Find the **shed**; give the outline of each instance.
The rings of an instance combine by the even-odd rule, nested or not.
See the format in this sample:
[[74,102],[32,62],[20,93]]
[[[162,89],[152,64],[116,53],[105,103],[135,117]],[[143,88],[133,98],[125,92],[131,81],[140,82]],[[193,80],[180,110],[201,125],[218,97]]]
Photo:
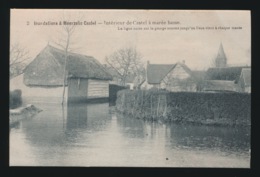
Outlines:
[[89,99],[102,98],[108,98],[109,96],[109,80],[112,80],[112,77],[100,63],[95,59],[93,57],[80,55],[78,54],[70,54],[68,58],[68,69],[67,67],[68,73],[68,99],[71,101],[77,101]]
[[[66,73],[68,77],[65,80],[65,85],[67,89],[66,96],[69,99],[73,100],[77,100],[97,98],[109,98],[109,87],[108,80],[112,79],[111,75],[107,71],[94,57],[68,52],[67,62]],[[65,56],[65,52],[52,46],[47,45],[24,70],[23,78],[23,82],[29,91],[34,92],[33,90],[45,90],[43,95],[40,97],[49,97],[48,93],[50,93],[54,90],[58,98],[62,97],[62,90],[64,79]]]

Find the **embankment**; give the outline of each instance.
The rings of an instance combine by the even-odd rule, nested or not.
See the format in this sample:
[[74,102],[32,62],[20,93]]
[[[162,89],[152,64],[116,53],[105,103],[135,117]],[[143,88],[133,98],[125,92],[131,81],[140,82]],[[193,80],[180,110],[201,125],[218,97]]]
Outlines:
[[32,117],[38,113],[42,111],[42,110],[34,106],[35,105],[28,104],[28,105],[14,109],[10,109],[9,112],[9,121],[10,125],[11,125],[20,121],[24,119]]
[[213,125],[227,125],[234,126],[239,125],[246,126],[251,125],[251,94],[237,93],[214,93],[192,92],[177,92],[155,91],[144,91],[140,90],[136,91],[127,90],[123,90],[118,92],[116,103],[116,107],[117,111],[132,117],[148,120],[160,121],[167,122],[171,121],[183,123],[186,122]]

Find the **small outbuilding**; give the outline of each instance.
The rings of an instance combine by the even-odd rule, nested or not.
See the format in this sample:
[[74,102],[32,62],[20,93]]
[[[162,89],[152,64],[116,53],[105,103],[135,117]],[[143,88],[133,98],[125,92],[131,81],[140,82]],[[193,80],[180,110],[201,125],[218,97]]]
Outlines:
[[57,100],[61,101],[63,91],[64,77],[64,70],[67,75],[67,79],[65,79],[65,98],[76,101],[99,98],[109,98],[109,85],[108,81],[112,79],[111,75],[107,72],[105,68],[93,57],[69,52],[67,56],[67,66],[65,70],[65,60],[66,56],[64,51],[49,45],[47,45],[24,70],[24,73],[16,78],[13,78],[10,82],[10,89],[21,89],[23,97],[29,97],[33,99],[48,101],[53,100]]
[[68,99],[71,101],[77,101],[89,99],[106,98],[110,97],[109,96],[109,80],[112,80],[112,77],[98,61],[92,57],[80,55],[78,54],[71,54],[70,53],[67,67],[68,73]]

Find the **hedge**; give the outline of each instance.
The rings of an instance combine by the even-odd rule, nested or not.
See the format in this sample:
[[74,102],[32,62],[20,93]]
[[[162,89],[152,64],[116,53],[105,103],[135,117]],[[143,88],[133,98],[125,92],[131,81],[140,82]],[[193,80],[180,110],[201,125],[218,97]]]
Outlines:
[[20,90],[13,90],[15,91],[10,91],[9,102],[9,107],[10,109],[14,109],[20,107],[22,104],[22,96],[21,98],[22,94],[22,91]]
[[184,122],[188,122],[204,124],[208,124],[243,125],[251,125],[251,95],[244,93],[216,93],[194,92],[178,92],[156,91],[133,91],[125,90],[118,92],[116,104],[116,109],[120,112],[134,117],[143,119],[167,121]]

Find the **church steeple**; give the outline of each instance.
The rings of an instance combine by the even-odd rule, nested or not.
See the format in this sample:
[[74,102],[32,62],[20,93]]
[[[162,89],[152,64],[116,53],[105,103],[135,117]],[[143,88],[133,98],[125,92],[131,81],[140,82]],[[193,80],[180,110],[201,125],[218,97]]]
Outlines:
[[216,59],[215,58],[216,67],[226,67],[227,65],[227,60],[223,47],[222,42],[220,45]]

